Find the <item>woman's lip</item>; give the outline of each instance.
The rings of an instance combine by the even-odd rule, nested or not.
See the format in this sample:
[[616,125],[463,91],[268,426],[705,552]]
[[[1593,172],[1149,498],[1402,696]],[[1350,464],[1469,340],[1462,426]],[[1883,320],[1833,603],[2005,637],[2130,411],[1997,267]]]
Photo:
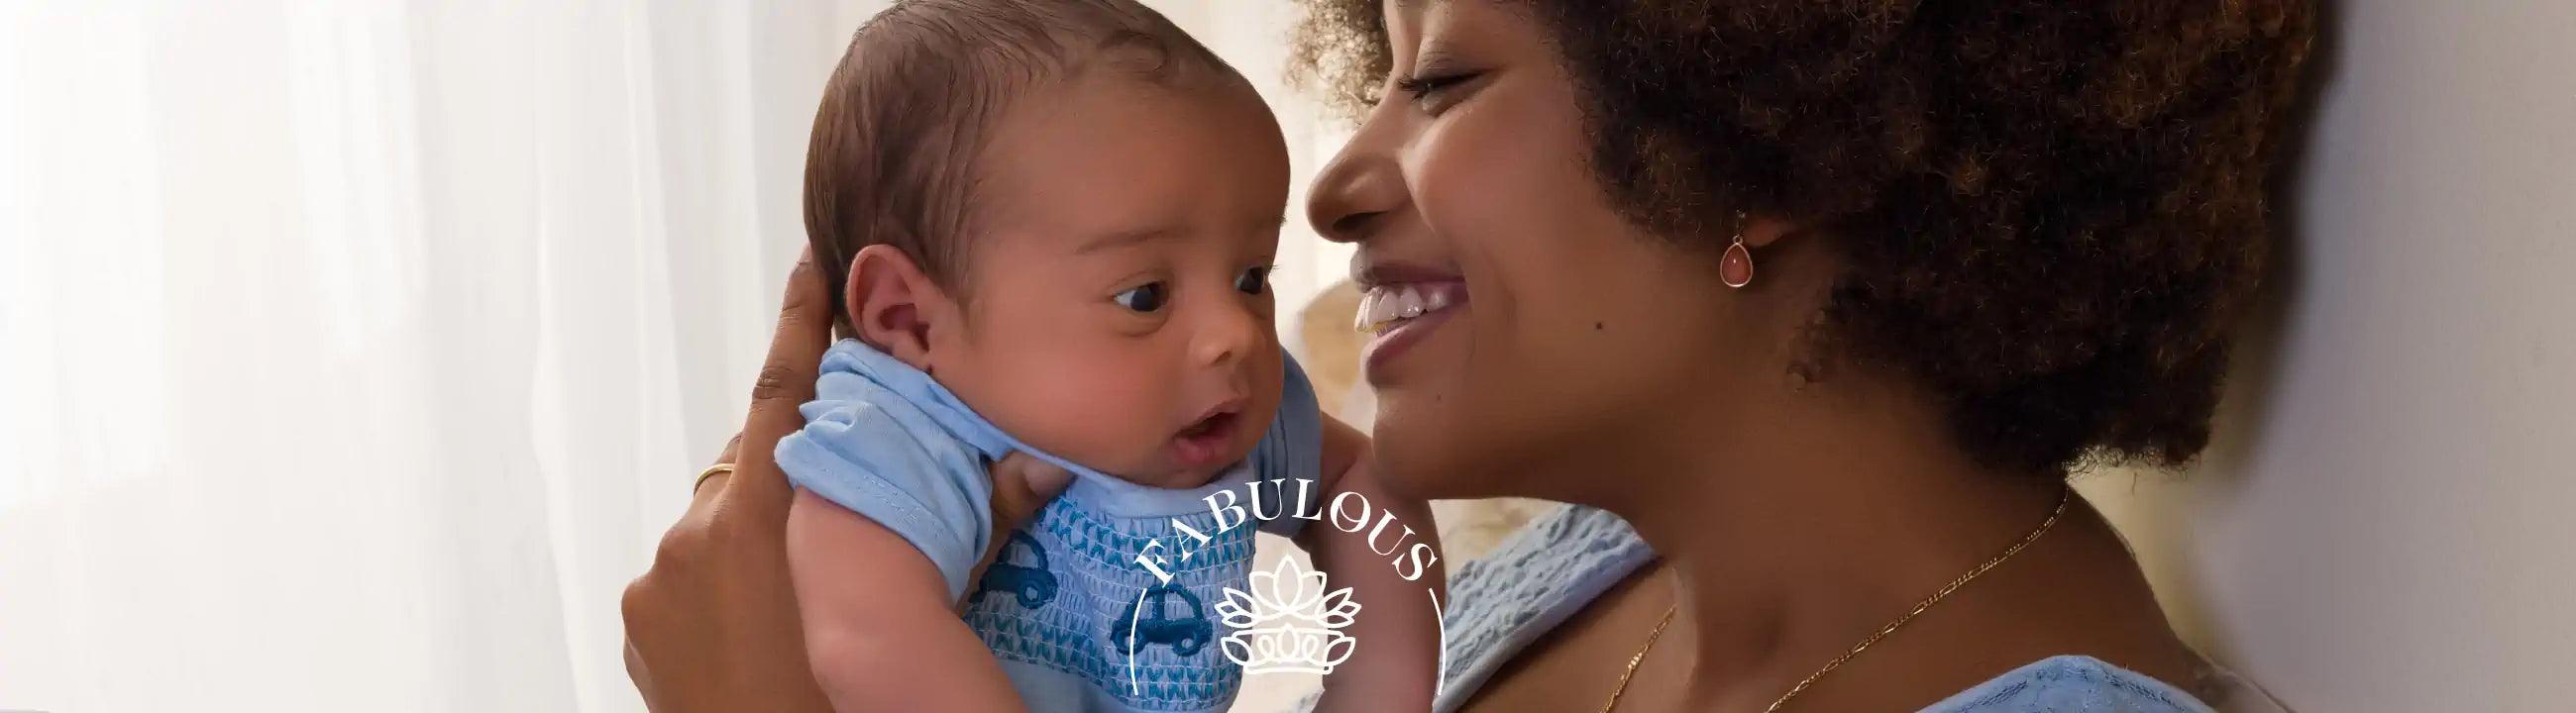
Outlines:
[[1377,332],[1407,321],[1466,304],[1470,299],[1466,284],[1462,281],[1415,281],[1380,284],[1365,290],[1354,320],[1354,327],[1367,332]]
[[1361,328],[1377,330],[1364,349],[1363,365],[1370,382],[1383,385],[1389,366],[1461,310],[1468,309],[1469,297],[1462,272],[1423,264],[1372,258],[1364,252],[1354,259],[1352,279],[1364,293],[1360,321],[1368,322],[1387,293],[1409,293],[1425,296],[1437,292],[1442,298],[1440,308],[1380,324],[1361,324]]
[[1426,282],[1451,282],[1464,281],[1459,272],[1410,263],[1370,261],[1355,263],[1352,279],[1360,288],[1365,289],[1392,284]]
[[1400,322],[1376,334],[1363,349],[1363,365],[1372,384],[1382,383],[1380,377],[1391,364],[1445,323],[1458,312],[1469,307],[1463,302],[1444,309]]

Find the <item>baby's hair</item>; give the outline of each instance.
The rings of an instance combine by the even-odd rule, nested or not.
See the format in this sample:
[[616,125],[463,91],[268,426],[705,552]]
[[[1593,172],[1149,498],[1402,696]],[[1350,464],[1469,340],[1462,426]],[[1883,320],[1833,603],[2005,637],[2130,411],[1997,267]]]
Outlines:
[[1242,82],[1220,58],[1157,13],[1131,0],[902,0],[859,28],[829,81],[816,116],[807,159],[804,204],[809,241],[832,289],[835,322],[847,331],[852,318],[842,297],[852,260],[860,249],[878,244],[893,245],[915,261],[932,280],[962,298],[976,198],[978,158],[1012,97],[1100,66],[1160,85],[1187,75]]

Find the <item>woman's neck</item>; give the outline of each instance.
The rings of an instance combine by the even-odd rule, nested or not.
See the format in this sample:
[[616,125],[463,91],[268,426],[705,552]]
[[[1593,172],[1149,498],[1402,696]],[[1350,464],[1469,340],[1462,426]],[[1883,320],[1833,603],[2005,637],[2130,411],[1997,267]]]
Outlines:
[[[1891,397],[1886,389],[1860,399],[1850,392],[1869,385],[1843,384],[1836,393],[1786,392],[1758,423],[1722,426],[1760,432],[1732,433],[1721,441],[1746,446],[1681,448],[1660,455],[1656,476],[1598,504],[1624,517],[1658,553],[1675,586],[1676,613],[1663,656],[1689,656],[1690,680],[1718,687],[1801,678],[1938,589],[2026,535],[2046,517],[2065,487],[2049,478],[1999,473],[1979,466],[1949,443],[1936,415],[1906,409],[1925,402]],[[1674,444],[1709,443],[1677,436],[1717,425],[1676,418]]]

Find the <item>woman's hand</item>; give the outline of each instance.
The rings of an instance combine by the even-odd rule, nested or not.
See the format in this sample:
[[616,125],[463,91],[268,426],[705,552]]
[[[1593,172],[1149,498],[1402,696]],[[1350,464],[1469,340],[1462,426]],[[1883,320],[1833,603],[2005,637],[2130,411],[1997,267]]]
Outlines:
[[[628,586],[622,601],[628,671],[650,709],[663,712],[732,711],[831,711],[810,672],[786,563],[785,525],[793,490],[771,458],[778,440],[805,425],[797,407],[812,399],[818,361],[831,342],[830,297],[809,253],[792,270],[773,342],[756,383],[744,428],[725,449],[718,462],[734,464],[734,470],[699,482],[690,507],[662,539],[650,569]],[[994,522],[1005,530],[1029,519],[1068,480],[1059,470],[1029,467],[1036,461],[1015,455],[995,467]],[[990,561],[1004,538],[997,537],[984,560]]]
[[755,384],[748,419],[717,462],[735,464],[734,472],[700,481],[688,509],[661,541],[650,569],[628,586],[622,601],[628,671],[650,709],[658,711],[831,711],[809,673],[785,561],[784,526],[793,491],[770,457],[778,439],[804,426],[796,407],[812,398],[816,367],[830,340],[829,298],[808,254],[791,272],[773,343]]
[[992,466],[990,470],[993,479],[992,530],[986,550],[970,571],[967,591],[961,595],[955,607],[962,612],[988,568],[998,558],[1008,542],[1009,534],[1031,520],[1044,505],[1062,492],[1071,482],[1073,474],[1055,465],[1015,451]]

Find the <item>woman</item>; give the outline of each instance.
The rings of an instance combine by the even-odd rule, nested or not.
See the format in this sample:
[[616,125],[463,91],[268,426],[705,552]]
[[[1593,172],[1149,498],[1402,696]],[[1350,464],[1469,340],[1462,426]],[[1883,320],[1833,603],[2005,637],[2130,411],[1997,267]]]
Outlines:
[[[2085,462],[2185,463],[2205,445],[2232,328],[2266,256],[2265,180],[2311,34],[2312,8],[2296,0],[2071,3],[1748,0],[1650,3],[1316,0],[1300,50],[1361,114],[1357,135],[1315,185],[1309,219],[1330,238],[1359,244],[1358,279],[1379,289],[1441,290],[1464,300],[1381,332],[1368,355],[1380,464],[1390,481],[1427,498],[1526,496],[1581,504],[1534,523],[1518,542],[1455,573],[1445,710],[2201,710],[2210,669],[2173,634],[2120,538],[2063,481]],[[791,626],[681,627],[629,595],[643,687],[658,701],[750,701],[799,685],[726,674],[729,665],[796,670]],[[740,551],[665,546],[666,559],[716,561],[741,572],[720,584],[669,588],[698,597],[783,597],[771,539],[721,537]],[[673,681],[645,635],[716,636],[727,661],[683,662]],[[712,601],[737,624],[777,616]],[[735,526],[765,533],[774,526],[756,514]]]

